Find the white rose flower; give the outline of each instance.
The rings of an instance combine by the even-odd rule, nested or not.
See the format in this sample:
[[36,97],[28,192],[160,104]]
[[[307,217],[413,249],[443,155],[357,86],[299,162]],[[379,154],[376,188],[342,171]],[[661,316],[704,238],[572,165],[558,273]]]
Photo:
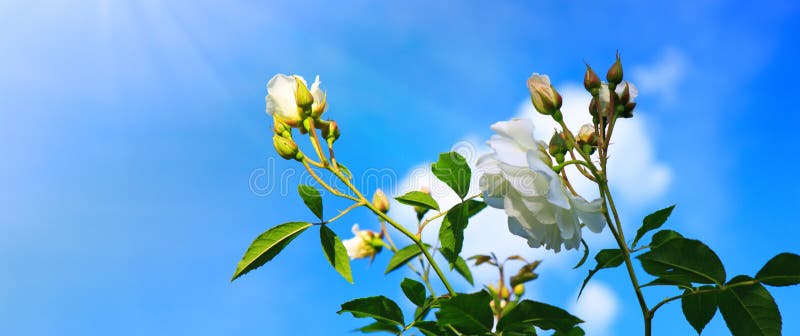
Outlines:
[[[302,82],[307,88],[307,84],[303,77],[295,75],[290,76],[282,74],[276,74],[268,83],[267,88],[268,94],[266,98],[266,110],[268,114],[274,117],[278,117],[282,121],[290,126],[297,127],[302,120],[302,112],[297,104],[296,95],[298,88],[298,81]],[[314,99],[311,109],[318,112],[317,116],[321,115],[324,111],[326,107],[325,93],[320,88],[319,76],[317,76],[315,81],[309,91]]]
[[581,240],[581,223],[585,224],[592,232],[600,233],[605,225],[605,220],[601,212],[601,199],[589,202],[567,190],[558,174],[552,170],[550,157],[546,153],[547,147],[544,142],[535,140],[533,136],[534,126],[530,119],[513,119],[493,124],[490,128],[496,132],[487,143],[494,151],[479,158],[477,167],[484,173],[479,181],[485,202],[490,206],[504,210],[508,216],[508,225],[511,233],[526,238],[530,247],[543,247],[559,252],[563,244],[566,249],[577,249]]
[[372,257],[381,251],[381,246],[375,242],[375,238],[380,239],[378,233],[368,230],[359,230],[359,224],[353,224],[352,231],[355,237],[342,241],[342,242],[346,249],[347,253],[351,260]]

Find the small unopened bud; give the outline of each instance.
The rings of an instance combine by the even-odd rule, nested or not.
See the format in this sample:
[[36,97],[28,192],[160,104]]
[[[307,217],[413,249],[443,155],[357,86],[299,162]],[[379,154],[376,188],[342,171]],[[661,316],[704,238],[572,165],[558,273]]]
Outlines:
[[595,127],[590,124],[585,124],[580,128],[579,133],[577,139],[577,144],[580,150],[589,155],[593,154],[596,149],[598,140],[597,135],[595,131]]
[[331,120],[331,121],[327,122],[327,127],[322,129],[322,135],[328,142],[330,145],[338,139],[340,135],[340,131],[338,125],[335,121]]
[[562,98],[560,95],[551,84],[548,76],[534,73],[527,81],[527,85],[529,89],[531,100],[536,110],[540,113],[546,115],[553,115],[559,110],[562,105]]
[[549,144],[548,151],[556,160],[556,162],[560,164],[564,162],[565,158],[565,154],[569,151],[568,145],[564,139],[562,133],[555,132],[551,138]]
[[297,157],[303,155],[299,151],[298,147],[292,139],[283,137],[278,135],[273,135],[273,143],[276,150],[281,157],[285,159],[303,159]]
[[623,85],[623,89],[621,93],[618,95],[619,99],[618,104],[622,104],[622,105],[626,104],[631,101],[630,85]]
[[624,109],[620,116],[623,118],[632,118],[633,116],[633,112],[636,106],[636,102],[630,102],[626,104],[625,103]]
[[586,70],[584,78],[584,86],[586,90],[592,94],[592,96],[596,96],[600,87],[601,82],[598,76],[588,64],[586,64]]
[[513,289],[515,295],[518,297],[522,296],[525,292],[525,289],[524,284],[517,284]]
[[380,211],[384,213],[388,212],[390,207],[388,198],[387,197],[381,189],[377,189],[374,194],[373,197],[372,202],[375,207]]
[[503,286],[500,292],[501,298],[505,300],[507,300],[510,296],[510,292],[508,288],[509,287]]
[[[415,206],[414,209],[417,215],[418,220],[421,220],[426,213],[428,212],[428,208]],[[419,191],[424,193],[430,195],[430,191],[428,187],[422,187]]]
[[286,123],[280,120],[280,119],[276,117],[274,118],[273,119],[274,123],[274,127],[273,128],[274,134],[279,135],[283,137],[290,137],[291,133],[291,126],[290,126]]
[[295,97],[296,103],[298,107],[304,109],[304,110],[312,105],[314,101],[313,95],[311,93],[303,80],[299,76],[295,76],[296,83],[297,87],[295,93]]
[[623,77],[623,72],[621,60],[618,51],[616,55],[616,60],[614,64],[610,67],[607,73],[606,78],[609,83],[618,84],[622,81]]

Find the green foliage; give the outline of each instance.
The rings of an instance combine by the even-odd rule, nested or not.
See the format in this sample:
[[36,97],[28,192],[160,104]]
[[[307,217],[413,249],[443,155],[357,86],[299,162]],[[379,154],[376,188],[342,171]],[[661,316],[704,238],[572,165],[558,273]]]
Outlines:
[[468,258],[468,260],[474,260],[474,266],[478,266],[484,263],[488,262],[492,260],[492,257],[487,255],[475,255],[473,256]]
[[485,291],[469,294],[460,294],[454,297],[440,301],[440,309],[437,314],[438,322],[441,326],[445,327],[449,326],[461,333],[471,335],[482,334],[490,332],[493,324],[493,315],[489,303],[492,299],[489,293]]
[[252,270],[261,266],[272,259],[290,243],[294,239],[313,224],[305,222],[289,222],[274,227],[259,235],[250,245],[239,262],[235,271],[231,279],[233,281]]
[[506,314],[498,321],[497,328],[497,332],[523,332],[530,329],[532,325],[545,330],[555,330],[562,333],[567,333],[572,332],[575,326],[583,321],[560,308],[551,305],[529,300],[523,300],[517,304],[515,308]]
[[426,336],[434,336],[447,335],[446,331],[439,326],[440,325],[433,321],[419,321],[414,324],[415,327]]
[[425,286],[421,283],[417,281],[407,278],[403,278],[405,279],[401,282],[401,288],[404,293],[409,300],[413,303],[418,306],[424,306],[426,299],[426,293]]
[[781,253],[769,260],[756,275],[756,279],[764,284],[772,286],[788,286],[800,283],[800,255],[789,253]]
[[311,186],[302,184],[298,186],[298,192],[306,206],[321,220],[323,219],[323,210],[322,199],[319,191],[315,188]]
[[[398,250],[392,257],[389,261],[386,269],[385,274],[387,274],[401,267],[415,257],[422,253],[421,249],[416,244],[412,244]],[[423,244],[428,248],[429,248],[429,244]]]
[[581,239],[581,242],[584,248],[584,252],[581,258],[577,264],[572,269],[576,269],[582,266],[588,258],[590,251],[588,246],[584,239]]
[[646,233],[650,231],[658,228],[662,226],[666,221],[671,214],[675,206],[673,205],[666,208],[657,211],[647,216],[643,219],[643,223],[637,232],[632,245],[635,247],[637,243]]
[[462,199],[466,197],[469,187],[471,176],[471,171],[467,163],[465,158],[456,152],[449,152],[440,154],[438,161],[431,166],[432,173],[440,180],[446,184],[455,191],[458,196]]
[[468,210],[467,211],[467,217],[470,218],[474,216],[487,207],[486,203],[482,202],[483,201],[472,200],[468,200],[462,203],[466,204],[466,206]]
[[650,245],[649,244],[650,249],[655,249],[662,245],[670,240],[677,238],[684,238],[681,234],[675,231],[671,230],[662,230],[653,235]]
[[342,163],[341,162],[337,162],[338,167],[340,170],[347,178],[352,179],[352,173],[349,168]]
[[581,328],[577,326],[571,330],[567,332],[564,333],[557,331],[551,336],[586,336],[585,331]]
[[356,318],[372,317],[379,321],[390,324],[394,324],[404,327],[404,319],[403,314],[398,305],[390,299],[384,296],[374,296],[372,297],[360,298],[348,302],[341,305],[341,310],[336,313],[341,314],[349,311]]
[[[720,311],[729,329],[734,336],[773,336],[781,335],[782,320],[777,305],[768,291],[759,284],[730,287],[720,292],[718,302]],[[739,275],[729,281],[726,287],[734,284],[754,280],[750,277]]]
[[402,196],[394,198],[399,202],[403,204],[427,209],[431,209],[439,211],[439,206],[437,202],[430,196],[430,194],[419,191],[411,191]]
[[473,280],[473,278],[470,270],[466,262],[463,258],[459,257],[457,257],[457,258],[453,264],[453,266],[458,273],[471,285],[474,285]]
[[539,260],[526,264],[520,268],[516,275],[510,277],[510,285],[512,289],[519,284],[523,284],[530,281],[534,280],[538,278],[538,274],[533,271],[541,264]]
[[339,237],[329,228],[325,225],[320,225],[320,238],[323,251],[327,259],[337,272],[343,276],[351,285],[353,282],[350,265],[350,261],[345,247]]
[[450,263],[452,268],[456,262],[462,249],[464,236],[462,235],[468,224],[468,220],[486,207],[484,202],[473,200],[468,200],[452,207],[447,213],[440,227],[439,233],[440,249],[441,253]]
[[689,289],[693,288],[690,282],[682,282],[669,279],[659,278],[654,279],[654,280],[640,286],[642,287],[661,286],[676,286],[685,289]]
[[706,284],[724,284],[726,277],[725,269],[717,255],[707,246],[700,241],[683,238],[673,238],[654,249],[637,257],[641,261],[643,269],[650,274],[665,279],[682,283],[687,282]]
[[622,251],[619,249],[603,249],[598,252],[595,256],[595,260],[597,263],[594,269],[590,270],[586,278],[585,278],[579,291],[579,297],[591,278],[598,272],[602,269],[608,268],[612,268],[616,267],[620,265],[624,262],[624,257]]
[[[711,286],[703,286],[693,290],[688,289],[684,291],[684,296],[681,300],[682,311],[686,319],[700,335],[705,326],[711,321],[717,310],[717,300],[718,293],[715,287]],[[702,291],[695,294],[690,294],[696,291]]]
[[439,230],[440,250],[442,254],[451,264],[455,262],[462,248],[463,242],[463,234],[468,222],[468,208],[467,203],[459,203],[449,210],[442,223]]
[[395,324],[388,323],[380,321],[375,321],[373,323],[355,330],[353,331],[359,331],[363,333],[367,333],[386,332],[398,335],[401,333],[401,328]]

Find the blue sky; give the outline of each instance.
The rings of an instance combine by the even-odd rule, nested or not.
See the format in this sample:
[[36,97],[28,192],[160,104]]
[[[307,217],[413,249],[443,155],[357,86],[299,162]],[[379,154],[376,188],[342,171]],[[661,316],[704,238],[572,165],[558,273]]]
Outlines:
[[[353,262],[357,286],[348,285],[326,264],[313,231],[301,237],[272,263],[232,284],[227,281],[251,238],[277,223],[312,218],[294,193],[259,196],[250,187],[251,174],[260,169],[280,172],[297,166],[274,158],[264,103],[266,81],[275,73],[320,74],[329,97],[329,113],[343,128],[336,153],[356,172],[372,168],[393,168],[401,176],[466,137],[488,139],[490,123],[515,116],[526,97],[525,79],[533,72],[548,73],[559,88],[581,80],[584,61],[605,70],[618,48],[633,79],[662,78],[640,88],[639,109],[654,161],[670,169],[669,185],[641,201],[625,200],[624,217],[631,229],[648,212],[673,203],[679,204],[669,224],[689,236],[703,239],[722,257],[730,275],[755,273],[768,258],[782,251],[799,253],[795,210],[800,208],[800,184],[796,176],[797,108],[799,7],[792,1],[740,2],[711,1],[653,4],[630,1],[600,3],[528,2],[503,3],[407,1],[383,4],[366,1],[347,3],[156,1],[135,2],[92,0],[0,2],[0,103],[0,156],[0,315],[0,335],[96,335],[343,334],[363,323],[335,313],[342,301],[383,292],[402,301],[398,285],[404,274],[381,275],[388,256],[380,255],[371,268],[364,262]],[[638,335],[641,329],[635,300],[620,269],[596,277],[620,302],[607,327],[616,335]],[[544,273],[531,287],[536,299],[567,307],[585,271]],[[798,288],[776,288],[772,292],[782,310],[785,334],[800,333]],[[679,321],[679,304],[666,307],[655,320],[656,335],[692,334],[691,326]],[[353,222],[374,226],[374,218],[359,210],[333,228],[346,237]],[[709,335],[728,333],[718,314],[706,330]],[[652,301],[669,294],[657,290],[648,294]],[[327,212],[347,204],[330,201]]]

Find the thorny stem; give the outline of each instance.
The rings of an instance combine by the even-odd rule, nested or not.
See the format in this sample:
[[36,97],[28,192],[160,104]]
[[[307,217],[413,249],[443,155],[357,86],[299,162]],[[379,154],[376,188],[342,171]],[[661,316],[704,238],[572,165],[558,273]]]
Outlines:
[[304,158],[302,162],[306,169],[315,180],[324,188],[333,194],[340,197],[346,198],[352,200],[356,202],[361,202],[358,198],[343,193],[327,184],[320,178],[309,164],[310,159]]
[[[605,131],[601,120],[601,124],[597,125],[600,133],[601,146],[598,146],[600,161],[600,170],[597,169],[588,154],[582,151],[578,151],[591,171],[595,176],[603,202],[602,212],[605,218],[610,230],[623,254],[625,264],[630,280],[635,292],[643,315],[645,327],[645,336],[651,336],[651,320],[650,313],[634,270],[631,258],[631,253],[624,239],[624,235],[618,213],[609,189],[606,172],[607,150],[606,152],[608,139],[605,136]],[[567,137],[567,141],[571,141],[575,146],[577,143],[564,122],[560,120],[560,124]],[[608,210],[609,207],[614,217],[613,222]]]
[[417,245],[433,268],[448,291],[451,296],[457,295],[444,274],[421,240],[414,234],[388,216],[377,208],[371,203],[364,196],[341,172],[341,171],[337,169],[331,171],[353,191],[359,199],[366,203],[364,205],[379,217],[384,220],[410,239]]
[[332,222],[336,220],[344,215],[350,211],[360,206],[362,206],[365,204],[362,202],[356,202],[347,208],[343,210],[337,215],[326,221],[322,222],[322,224],[327,224]]
[[318,137],[313,118],[308,118],[309,122],[309,133],[312,141],[311,142],[319,158],[322,165],[327,165],[326,159],[322,151],[321,145],[319,141],[319,137]]
[[[443,216],[447,215],[450,209],[444,211],[442,211],[437,214],[426,219],[422,222],[422,224],[418,226],[418,231],[417,235],[420,236],[422,232],[427,225],[434,220]],[[474,199],[481,196],[483,194],[480,193],[473,195],[463,200],[464,201],[466,201]]]

